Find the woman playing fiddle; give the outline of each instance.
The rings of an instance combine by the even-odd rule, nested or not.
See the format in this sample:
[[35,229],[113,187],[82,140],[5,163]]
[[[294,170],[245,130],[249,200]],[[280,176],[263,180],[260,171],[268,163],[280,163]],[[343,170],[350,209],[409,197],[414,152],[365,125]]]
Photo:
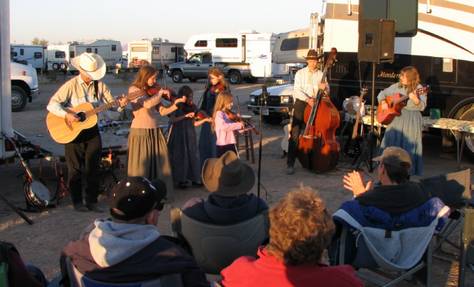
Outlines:
[[[217,67],[211,67],[208,72],[208,83],[204,93],[202,97],[202,102],[200,106],[200,111],[205,113],[210,116],[213,114],[217,96],[220,92],[229,91],[228,85],[225,80],[223,72]],[[201,168],[206,159],[216,157],[216,139],[214,134],[211,129],[211,125],[208,123],[204,123],[202,126],[199,139],[199,148]]]
[[168,151],[166,142],[158,123],[159,117],[167,115],[177,110],[178,104],[186,101],[185,97],[175,100],[173,104],[169,106],[164,106],[161,102],[164,96],[170,97],[170,90],[156,89],[156,81],[158,72],[153,66],[142,66],[138,72],[135,80],[129,88],[129,94],[141,90],[147,92],[147,94],[132,101],[131,104],[134,117],[131,126],[128,141],[128,176],[142,176],[152,180],[161,178],[166,184],[169,195],[173,189],[171,167],[168,157]]
[[191,184],[196,185],[201,185],[201,171],[197,146],[197,141],[195,127],[203,124],[212,122],[211,117],[200,118],[197,116],[198,112],[196,106],[193,102],[193,90],[187,85],[181,87],[178,93],[178,98],[186,97],[186,102],[180,105],[179,109],[174,112],[169,116],[172,123],[168,144],[169,155],[173,173],[173,179],[175,186],[182,187],[186,187]]
[[234,131],[243,129],[244,125],[242,121],[233,121],[231,118],[233,114],[230,112],[233,105],[233,96],[228,92],[221,92],[218,96],[216,102],[213,114],[213,129],[216,134],[216,143],[217,157],[219,157],[227,151],[232,151],[237,153],[235,136]]

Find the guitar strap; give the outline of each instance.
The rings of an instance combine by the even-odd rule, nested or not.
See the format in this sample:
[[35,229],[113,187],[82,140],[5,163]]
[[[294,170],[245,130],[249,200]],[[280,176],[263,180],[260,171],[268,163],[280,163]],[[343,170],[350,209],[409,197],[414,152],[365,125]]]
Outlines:
[[94,97],[98,102],[99,100],[98,85],[98,81],[96,80],[93,81],[94,91]]

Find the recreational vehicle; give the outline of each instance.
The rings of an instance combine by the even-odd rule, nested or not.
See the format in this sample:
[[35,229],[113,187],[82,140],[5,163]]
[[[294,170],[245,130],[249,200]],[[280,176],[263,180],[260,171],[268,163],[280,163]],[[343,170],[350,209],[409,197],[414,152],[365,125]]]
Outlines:
[[157,39],[156,38],[152,40],[145,39],[128,43],[128,68],[137,69],[145,64],[150,64],[161,70],[166,70],[170,64],[184,60],[184,55],[183,44],[179,43],[172,43],[167,40]]
[[22,63],[29,64],[39,72],[42,72],[45,68],[45,47],[38,45],[11,45],[11,56],[12,60],[18,62]]
[[[380,63],[375,66],[375,96],[382,89],[398,80],[398,73],[403,66],[412,65],[418,68],[423,83],[430,85],[430,92],[428,96],[428,105],[424,112],[429,113],[430,109],[440,109],[443,117],[448,117],[467,120],[474,120],[474,3],[470,0],[407,1],[394,1],[390,3],[400,3],[400,8],[407,12],[406,4],[417,4],[416,35],[409,37],[396,37],[394,44],[394,63]],[[370,85],[372,77],[372,63],[358,61],[358,43],[359,39],[358,28],[359,11],[366,9],[366,4],[379,9],[374,3],[385,5],[387,1],[347,0],[328,0],[324,5],[323,14],[311,20],[311,26],[297,33],[296,31],[278,35],[279,39],[274,50],[274,60],[279,63],[296,62],[305,62],[303,57],[310,46],[326,54],[334,47],[338,49],[337,62],[330,72],[331,98],[340,110],[345,98],[358,94],[361,83]],[[474,142],[467,139],[467,147],[474,153]],[[405,24],[402,20],[398,24]]]
[[[280,67],[273,67],[272,62],[272,49],[275,38],[274,34],[268,33],[260,33],[253,32],[249,33],[225,34],[202,34],[192,36],[186,43],[184,47],[188,57],[188,61],[174,65],[169,72],[175,82],[180,82],[183,78],[187,78],[192,81],[196,79],[206,77],[206,73],[209,65],[221,66],[232,84],[240,83],[243,78],[254,79],[258,77],[263,77],[272,76],[272,71],[275,70],[281,71]],[[191,66],[188,70],[193,71],[197,69],[205,73],[191,73],[185,68],[191,64]],[[209,59],[205,64],[205,70],[201,65],[200,58]],[[205,55],[212,55],[210,57]],[[199,68],[193,67],[198,66]]]
[[104,60],[108,69],[115,68],[115,64],[119,61],[122,55],[121,41],[109,40],[97,40],[92,42],[86,43],[72,42],[68,44],[58,44],[48,45],[47,52],[47,67],[51,70],[68,70],[72,72],[77,71],[70,63],[73,58],[85,52],[91,53],[95,53],[101,56]]

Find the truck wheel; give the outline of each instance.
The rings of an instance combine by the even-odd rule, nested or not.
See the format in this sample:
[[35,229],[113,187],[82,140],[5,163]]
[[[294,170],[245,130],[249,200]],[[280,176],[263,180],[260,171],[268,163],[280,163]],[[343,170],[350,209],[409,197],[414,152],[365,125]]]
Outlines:
[[53,63],[52,66],[53,71],[54,70],[58,70],[60,67],[58,63]]
[[12,111],[14,112],[18,112],[24,109],[25,106],[27,102],[27,95],[25,91],[20,87],[16,86],[12,86],[11,93],[11,99]]
[[183,73],[181,71],[177,70],[173,71],[171,76],[173,81],[173,82],[178,83],[180,83],[182,81],[183,77]]
[[[469,121],[474,121],[474,97],[470,97],[460,102],[452,108],[448,116],[450,118]],[[464,151],[465,153],[471,161],[474,161],[474,135],[468,134],[465,138],[465,147]],[[446,142],[446,136],[448,141],[452,141],[455,145],[454,139],[451,133],[443,133],[443,142]]]
[[229,72],[229,82],[232,84],[240,84],[242,81],[242,77],[239,71],[234,70]]

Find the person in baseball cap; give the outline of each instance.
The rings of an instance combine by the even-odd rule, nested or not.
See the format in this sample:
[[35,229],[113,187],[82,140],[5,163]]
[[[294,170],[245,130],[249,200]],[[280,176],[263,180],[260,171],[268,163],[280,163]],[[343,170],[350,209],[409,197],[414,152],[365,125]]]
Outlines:
[[144,281],[151,281],[170,274],[180,274],[182,286],[209,286],[207,279],[196,263],[194,258],[173,241],[161,235],[157,225],[159,216],[166,196],[166,184],[160,180],[151,181],[143,177],[128,177],[123,179],[114,186],[110,193],[110,219],[95,219],[92,229],[88,228],[79,240],[71,241],[63,250],[60,262],[63,278],[68,279],[67,264],[73,264],[78,271],[93,280],[104,282],[134,283]]
[[409,172],[412,164],[411,158],[407,151],[399,147],[392,146],[385,148],[380,156],[373,158],[373,161],[378,162],[377,176],[379,182],[374,186],[372,181],[367,181],[365,184],[361,173],[357,171],[350,172],[344,176],[343,181],[344,187],[352,192],[356,200],[362,205],[373,206],[391,213],[401,213],[409,211],[419,206],[428,201],[430,197],[429,192],[423,190],[420,184],[410,181],[410,176]]

